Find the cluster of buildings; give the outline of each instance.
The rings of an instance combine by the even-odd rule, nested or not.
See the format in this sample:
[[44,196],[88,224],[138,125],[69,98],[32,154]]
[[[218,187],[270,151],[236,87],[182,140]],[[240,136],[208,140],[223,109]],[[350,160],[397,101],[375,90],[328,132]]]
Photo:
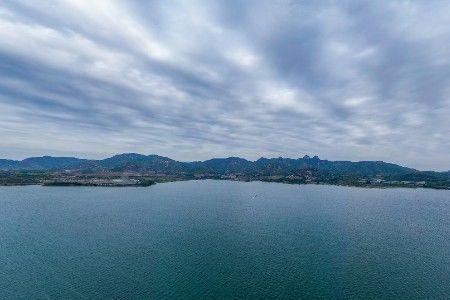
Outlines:
[[141,182],[136,179],[130,179],[126,178],[122,179],[122,178],[118,179],[96,178],[72,178],[59,178],[56,180],[50,180],[43,183],[45,185],[67,185],[90,186],[130,186],[137,185]]
[[383,185],[397,185],[412,186],[410,185],[419,186],[425,186],[427,182],[423,181],[403,181],[389,180],[385,180],[380,178],[376,178],[366,179],[363,178],[358,181],[358,183],[363,184]]

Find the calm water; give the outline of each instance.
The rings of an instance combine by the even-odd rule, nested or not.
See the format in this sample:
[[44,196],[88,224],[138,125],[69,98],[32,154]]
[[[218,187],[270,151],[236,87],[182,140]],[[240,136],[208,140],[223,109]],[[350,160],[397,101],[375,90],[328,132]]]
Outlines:
[[195,299],[297,299],[301,298],[392,299],[450,299],[450,191],[411,189],[370,189],[324,186],[304,186],[254,182],[250,183],[218,181],[192,181],[162,184],[147,188],[29,187],[0,187],[0,297],[6,299],[91,299],[110,298]]

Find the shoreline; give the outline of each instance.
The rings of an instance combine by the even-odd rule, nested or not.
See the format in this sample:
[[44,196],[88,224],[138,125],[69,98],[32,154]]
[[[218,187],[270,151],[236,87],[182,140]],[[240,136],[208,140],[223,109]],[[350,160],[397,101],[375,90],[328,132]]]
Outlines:
[[272,180],[237,180],[229,179],[207,178],[187,178],[184,179],[153,181],[151,183],[139,184],[99,184],[91,183],[69,182],[26,183],[20,183],[0,184],[0,187],[13,187],[30,186],[53,187],[109,187],[125,188],[128,187],[148,187],[163,183],[169,183],[181,181],[194,181],[211,180],[220,181],[243,182],[251,182],[274,183],[293,185],[315,185],[348,187],[352,187],[368,189],[422,189],[445,190],[450,190],[450,187],[417,186],[417,185],[395,185],[363,184],[365,185],[354,184],[325,183],[307,183],[291,182]]

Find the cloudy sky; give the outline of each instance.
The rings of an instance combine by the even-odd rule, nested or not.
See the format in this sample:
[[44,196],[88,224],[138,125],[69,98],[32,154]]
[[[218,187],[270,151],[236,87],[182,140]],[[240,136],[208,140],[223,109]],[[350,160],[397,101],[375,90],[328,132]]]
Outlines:
[[181,160],[197,160],[215,157],[238,156],[247,158],[314,155],[333,160],[384,160],[421,169],[450,170],[450,2],[446,1],[208,1],[17,1],[2,0],[0,4],[0,157],[17,159],[39,155],[71,155],[90,158],[100,158],[123,152],[155,153]]

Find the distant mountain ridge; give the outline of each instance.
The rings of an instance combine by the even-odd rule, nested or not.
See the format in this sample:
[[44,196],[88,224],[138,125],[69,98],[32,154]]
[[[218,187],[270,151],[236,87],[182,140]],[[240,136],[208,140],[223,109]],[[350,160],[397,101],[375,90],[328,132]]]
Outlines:
[[86,159],[81,159],[73,157],[59,157],[44,156],[40,157],[31,157],[20,161],[18,160],[0,159],[0,170],[46,170],[63,169],[67,168],[71,169],[73,168],[82,167],[86,163],[90,161]]
[[[37,170],[46,171],[79,170],[137,172],[158,172],[170,174],[175,173],[195,173],[228,174],[239,173],[253,175],[285,175],[294,174],[306,170],[331,173],[350,174],[361,176],[392,175],[419,174],[423,172],[414,169],[380,161],[361,161],[357,162],[345,161],[335,161],[323,160],[316,156],[310,157],[306,155],[301,158],[294,159],[290,158],[261,158],[255,161],[251,161],[238,157],[218,158],[202,161],[182,162],[158,155],[145,155],[134,153],[125,153],[99,160],[80,159],[73,157],[56,157],[48,156],[27,158],[23,160],[16,160],[0,159],[0,170]],[[431,172],[440,174],[445,172]]]
[[[99,160],[81,159],[73,157],[54,157],[48,156],[27,158],[23,160],[16,160],[0,159],[0,174],[3,173],[3,181],[7,183],[11,182],[42,182],[49,178],[63,179],[72,176],[79,177],[88,176],[98,178],[124,175],[129,176],[145,176],[152,180],[159,180],[163,181],[197,179],[224,179],[250,181],[255,180],[294,183],[318,183],[363,186],[368,184],[372,185],[397,186],[417,186],[450,189],[450,172],[419,171],[415,169],[381,161],[332,161],[320,159],[318,156],[310,157],[306,155],[300,158],[262,158],[252,161],[237,157],[215,158],[203,161],[182,162],[158,155],[146,155],[134,153],[125,153]],[[30,172],[42,174],[37,177],[29,177]],[[35,181],[29,178],[37,178]]]

